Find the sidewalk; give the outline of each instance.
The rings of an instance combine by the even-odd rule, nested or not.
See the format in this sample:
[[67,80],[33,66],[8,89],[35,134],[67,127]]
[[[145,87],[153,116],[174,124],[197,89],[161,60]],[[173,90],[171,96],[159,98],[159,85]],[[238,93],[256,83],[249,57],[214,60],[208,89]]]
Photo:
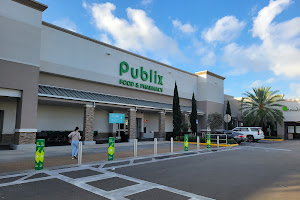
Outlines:
[[[10,172],[24,170],[30,170],[34,169],[35,151],[29,150],[0,150],[0,173]],[[45,153],[44,168],[57,166],[77,164],[77,160],[71,160],[71,145],[66,146],[59,146],[45,147]],[[87,146],[83,145],[83,150],[82,163],[85,163],[99,161],[107,161],[108,153],[108,144],[96,144]],[[115,160],[123,158],[128,158],[133,157],[133,143],[115,143]],[[144,142],[138,142],[138,148],[137,154],[138,156],[153,155],[154,151],[153,149],[154,145],[153,141],[148,141]],[[169,153],[170,151],[170,141],[158,141],[158,146],[157,148],[158,154]],[[184,151],[184,143],[174,143],[174,152]],[[197,145],[193,144],[189,144],[189,150],[197,150]],[[201,145],[200,148],[206,148],[206,146]]]

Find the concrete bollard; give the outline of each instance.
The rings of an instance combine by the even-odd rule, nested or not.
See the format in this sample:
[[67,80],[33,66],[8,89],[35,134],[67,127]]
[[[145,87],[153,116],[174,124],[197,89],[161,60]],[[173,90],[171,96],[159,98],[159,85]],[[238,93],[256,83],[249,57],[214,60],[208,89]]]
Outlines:
[[157,138],[154,138],[154,155],[157,155]]
[[170,150],[172,154],[173,152],[173,137],[171,137],[170,145],[171,143]]
[[78,147],[78,165],[81,165],[82,163],[82,142],[79,142]]
[[137,157],[137,144],[138,140],[136,139],[134,139],[134,157]]
[[201,149],[200,148],[200,144],[199,146],[200,140],[199,136],[197,136],[197,150]]
[[219,136],[217,136],[217,148],[219,148]]

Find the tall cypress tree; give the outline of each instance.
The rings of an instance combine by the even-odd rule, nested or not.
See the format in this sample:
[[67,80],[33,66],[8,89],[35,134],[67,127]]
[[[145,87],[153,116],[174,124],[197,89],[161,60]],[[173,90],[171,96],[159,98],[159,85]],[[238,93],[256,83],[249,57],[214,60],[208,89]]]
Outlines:
[[[226,114],[229,114],[231,117],[231,109],[230,105],[229,100],[227,101]],[[228,128],[230,131],[233,127],[231,122],[232,121],[228,122]]]
[[178,91],[176,81],[175,83],[174,93],[173,100],[173,136],[180,136],[181,134],[181,130],[182,122],[180,106],[179,99]]
[[196,122],[197,118],[197,106],[196,101],[194,96],[194,92],[193,94],[192,99],[192,110],[190,118],[190,121],[192,133],[197,133],[197,126]]

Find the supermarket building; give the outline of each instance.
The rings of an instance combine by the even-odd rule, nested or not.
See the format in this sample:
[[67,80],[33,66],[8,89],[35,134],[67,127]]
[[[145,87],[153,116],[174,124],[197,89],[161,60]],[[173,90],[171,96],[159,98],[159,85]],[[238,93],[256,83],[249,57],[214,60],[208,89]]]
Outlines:
[[[178,88],[184,123],[189,123],[189,115],[191,111],[191,99],[194,92],[197,103],[198,111],[198,130],[203,131],[207,130],[206,122],[208,113],[224,113],[224,77],[207,71],[197,72],[193,74],[127,51],[98,41],[42,21],[42,14],[47,6],[33,0],[0,0],[0,138],[0,142],[11,144],[12,148],[19,149],[34,145],[37,132],[46,131],[58,131],[71,130],[78,126],[83,130],[83,139],[85,144],[95,144],[95,140],[111,136],[120,137],[127,135],[129,142],[136,138],[155,138],[166,139],[166,133],[172,131],[172,106],[174,86],[176,81]],[[126,124],[109,124],[109,113],[125,113]],[[95,130],[98,134],[94,135]]]

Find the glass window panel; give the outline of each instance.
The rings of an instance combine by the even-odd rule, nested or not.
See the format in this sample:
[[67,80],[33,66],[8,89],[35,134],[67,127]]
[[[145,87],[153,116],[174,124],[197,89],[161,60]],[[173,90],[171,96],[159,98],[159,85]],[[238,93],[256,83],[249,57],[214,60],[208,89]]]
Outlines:
[[294,133],[294,126],[288,126],[288,133]]

